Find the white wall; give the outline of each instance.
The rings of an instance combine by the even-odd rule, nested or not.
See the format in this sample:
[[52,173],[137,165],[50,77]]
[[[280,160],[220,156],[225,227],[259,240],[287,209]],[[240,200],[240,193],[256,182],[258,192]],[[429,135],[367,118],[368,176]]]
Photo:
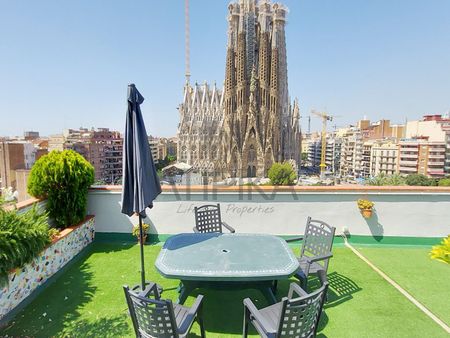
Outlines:
[[[281,235],[302,234],[308,216],[322,220],[337,228],[337,233],[341,233],[344,226],[348,228],[351,234],[356,235],[430,237],[442,237],[450,234],[450,192],[442,192],[351,192],[332,191],[326,192],[303,192],[286,192],[267,193],[261,192],[216,192],[216,194],[163,192],[154,203],[154,208],[147,211],[149,218],[145,221],[154,225],[152,232],[162,234],[171,234],[191,231],[194,224],[193,207],[208,202],[221,204],[222,218],[239,232],[248,233],[268,233]],[[137,224],[137,217],[130,218],[120,213],[121,191],[91,190],[89,194],[88,213],[96,215],[96,232],[131,232],[131,224]],[[375,202],[376,215],[366,221],[361,215],[355,202],[358,198],[366,198]]]

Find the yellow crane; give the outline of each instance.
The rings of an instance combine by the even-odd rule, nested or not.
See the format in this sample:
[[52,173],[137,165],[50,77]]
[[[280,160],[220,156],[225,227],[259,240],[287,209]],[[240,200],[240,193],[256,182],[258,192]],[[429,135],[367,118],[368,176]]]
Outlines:
[[327,122],[329,121],[333,121],[333,116],[328,114],[325,112],[319,112],[312,110],[312,114],[316,115],[317,117],[321,118],[322,122],[321,143],[321,156],[320,171],[320,175],[323,180],[324,176],[324,175],[326,167],[326,142]]

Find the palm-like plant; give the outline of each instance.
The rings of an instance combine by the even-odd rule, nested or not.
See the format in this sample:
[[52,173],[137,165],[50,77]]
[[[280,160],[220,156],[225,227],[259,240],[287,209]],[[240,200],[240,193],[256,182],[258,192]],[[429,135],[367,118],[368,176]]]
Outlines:
[[445,238],[442,241],[440,245],[433,246],[433,247],[430,253],[430,257],[437,260],[445,263],[450,264],[450,235]]

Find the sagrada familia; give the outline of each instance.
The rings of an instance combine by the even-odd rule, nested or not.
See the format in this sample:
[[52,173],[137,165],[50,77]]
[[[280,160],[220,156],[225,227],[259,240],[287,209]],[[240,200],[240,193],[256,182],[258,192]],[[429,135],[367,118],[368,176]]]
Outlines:
[[205,176],[218,180],[230,177],[267,177],[267,172],[274,162],[289,161],[300,164],[301,140],[299,123],[300,113],[297,99],[291,105],[288,88],[285,30],[287,8],[280,3],[273,3],[269,0],[239,0],[229,5],[228,26],[228,36],[224,90],[207,84],[191,86],[188,81],[184,88],[183,102],[179,105],[180,121],[178,129],[178,161],[191,165]]

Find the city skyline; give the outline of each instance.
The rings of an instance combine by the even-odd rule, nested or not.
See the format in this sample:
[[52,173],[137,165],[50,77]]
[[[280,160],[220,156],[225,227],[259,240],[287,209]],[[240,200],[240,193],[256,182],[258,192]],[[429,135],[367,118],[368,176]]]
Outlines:
[[[4,74],[0,83],[0,135],[8,136],[21,135],[24,130],[38,130],[43,135],[56,134],[67,128],[98,126],[123,131],[126,103],[126,85],[134,81],[145,97],[143,111],[150,135],[175,136],[179,117],[176,108],[181,101],[184,78],[184,11],[183,2],[156,2],[127,4],[113,3],[107,7],[85,1],[60,5],[9,2],[0,16],[0,25],[5,51],[0,57],[0,73]],[[405,119],[417,119],[426,114],[439,114],[449,110],[450,73],[449,46],[445,37],[450,35],[450,24],[444,15],[450,11],[450,3],[438,0],[430,7],[420,1],[380,2],[374,4],[351,1],[341,4],[324,1],[311,3],[283,0],[290,10],[286,32],[288,51],[289,85],[292,98],[299,97],[301,114],[306,117],[313,108],[344,116],[334,122],[339,126],[348,125],[365,115],[372,120],[386,118],[395,123],[403,123]],[[222,87],[226,44],[226,6],[223,2],[191,1],[191,83],[207,81]],[[312,118],[312,130],[319,130],[319,119]],[[306,131],[307,121],[302,119],[302,130]],[[136,51],[126,51],[129,45],[136,46]],[[162,28],[167,34],[157,34]]]

